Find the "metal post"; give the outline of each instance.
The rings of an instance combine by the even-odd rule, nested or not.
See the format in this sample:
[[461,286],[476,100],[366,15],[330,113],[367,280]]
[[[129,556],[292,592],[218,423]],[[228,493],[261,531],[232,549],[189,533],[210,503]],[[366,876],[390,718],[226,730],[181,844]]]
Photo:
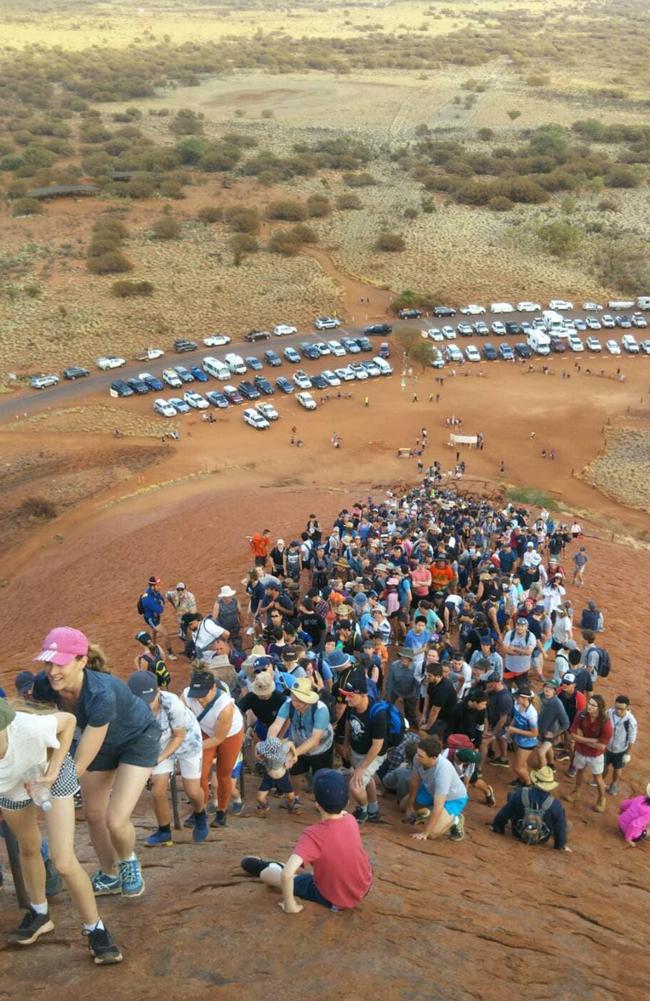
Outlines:
[[175,770],[170,774],[170,784],[174,829],[179,831],[182,827],[180,819],[178,803],[178,794],[176,780],[176,773]]
[[17,839],[4,820],[0,821],[0,834],[5,840],[9,862],[17,898],[21,909],[26,909],[30,903],[23,877],[20,861],[20,854]]

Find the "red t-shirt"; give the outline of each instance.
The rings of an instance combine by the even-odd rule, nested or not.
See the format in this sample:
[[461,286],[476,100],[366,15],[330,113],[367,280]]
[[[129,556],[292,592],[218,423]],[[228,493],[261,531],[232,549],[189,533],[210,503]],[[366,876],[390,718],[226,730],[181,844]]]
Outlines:
[[352,815],[346,813],[342,818],[334,820],[327,819],[304,830],[293,851],[307,864],[311,864],[315,883],[320,893],[332,904],[338,908],[347,909],[355,907],[368,892],[372,883],[372,871],[368,857],[363,847],[358,824]]
[[[612,725],[608,718],[602,725],[599,719],[592,720],[587,712],[583,714],[576,714],[570,729],[574,734],[580,729],[584,737],[598,740],[601,745],[607,745],[612,736]],[[582,744],[578,737],[575,744],[576,751],[586,757],[596,757],[604,753],[604,748],[599,748],[595,746]]]

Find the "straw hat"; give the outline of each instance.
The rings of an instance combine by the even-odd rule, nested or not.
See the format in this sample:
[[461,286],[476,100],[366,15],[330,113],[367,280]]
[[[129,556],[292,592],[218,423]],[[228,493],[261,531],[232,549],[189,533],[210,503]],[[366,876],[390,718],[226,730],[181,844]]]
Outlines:
[[229,585],[223,585],[220,590],[218,596],[220,598],[225,598],[232,597],[236,595],[236,591]]
[[315,704],[318,700],[318,693],[314,688],[310,678],[296,678],[293,682],[289,689],[291,695],[300,701],[310,704]]
[[549,792],[557,788],[559,784],[554,778],[554,774],[552,770],[549,766],[545,766],[537,770],[530,770],[531,779],[534,785],[545,791]]
[[273,675],[266,671],[260,673],[255,676],[251,683],[251,691],[259,697],[264,699],[270,697],[275,689],[275,680]]

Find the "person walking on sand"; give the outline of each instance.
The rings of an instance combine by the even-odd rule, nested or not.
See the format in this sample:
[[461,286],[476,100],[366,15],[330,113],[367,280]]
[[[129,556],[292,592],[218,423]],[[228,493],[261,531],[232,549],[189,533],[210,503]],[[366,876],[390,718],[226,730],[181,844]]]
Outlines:
[[612,737],[613,729],[606,711],[604,700],[599,694],[591,694],[587,702],[586,710],[574,718],[571,728],[575,749],[573,764],[576,773],[574,790],[566,797],[570,803],[577,804],[583,783],[585,770],[590,771],[598,790],[598,799],[594,807],[595,812],[604,813],[606,808],[605,784],[603,778],[605,760],[604,755],[605,750]]

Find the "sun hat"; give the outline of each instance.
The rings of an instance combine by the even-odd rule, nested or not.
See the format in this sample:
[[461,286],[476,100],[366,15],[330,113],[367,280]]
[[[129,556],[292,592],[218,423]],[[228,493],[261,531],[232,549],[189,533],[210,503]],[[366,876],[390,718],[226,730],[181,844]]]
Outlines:
[[176,586],[176,590],[185,590],[185,586],[186,587],[184,582],[178,582]]
[[204,671],[192,672],[190,683],[188,690],[188,697],[196,699],[201,698],[208,694],[215,685],[215,678],[211,673]]
[[533,784],[545,791],[551,791],[558,787],[559,783],[555,779],[553,771],[549,766],[544,766],[537,770],[530,770],[530,776]]
[[150,704],[156,698],[159,689],[157,677],[154,673],[148,670],[140,670],[132,673],[127,682],[129,688],[134,695],[142,699],[145,703]]
[[345,809],[349,796],[348,781],[345,775],[333,769],[320,769],[314,774],[312,787],[316,803],[327,813],[333,814],[339,813]]
[[25,670],[17,673],[14,682],[17,694],[22,697],[30,694],[34,684],[35,676],[32,672]]
[[237,592],[229,585],[223,585],[220,590],[218,596],[219,598],[230,597],[234,596]]
[[16,712],[7,700],[3,698],[0,698],[0,732],[4,731],[9,726],[16,716]]
[[413,650],[409,648],[404,647],[400,647],[397,652],[399,658],[411,660],[414,658],[415,654]]
[[342,670],[350,664],[350,656],[343,651],[338,650],[334,650],[324,658],[328,665],[332,670]]
[[262,698],[269,697],[275,689],[275,677],[266,671],[256,675],[251,682],[251,691],[257,696]]
[[291,695],[300,701],[309,704],[314,704],[318,702],[318,693],[314,688],[312,682],[309,678],[295,678],[289,687],[289,691]]
[[73,628],[64,626],[53,629],[46,636],[43,642],[42,651],[33,660],[56,664],[60,666],[66,666],[73,658],[87,656],[89,644],[88,640],[84,633]]

